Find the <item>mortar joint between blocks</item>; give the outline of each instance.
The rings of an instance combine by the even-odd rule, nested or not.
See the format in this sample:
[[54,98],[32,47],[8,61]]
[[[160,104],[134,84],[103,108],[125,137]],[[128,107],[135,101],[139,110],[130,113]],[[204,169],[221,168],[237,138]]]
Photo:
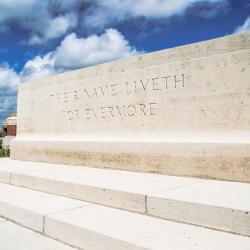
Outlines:
[[45,234],[45,216],[43,216],[43,220],[42,229],[42,234]]
[[146,194],[145,196],[145,214],[148,214],[148,203],[147,205],[148,200],[148,196]]

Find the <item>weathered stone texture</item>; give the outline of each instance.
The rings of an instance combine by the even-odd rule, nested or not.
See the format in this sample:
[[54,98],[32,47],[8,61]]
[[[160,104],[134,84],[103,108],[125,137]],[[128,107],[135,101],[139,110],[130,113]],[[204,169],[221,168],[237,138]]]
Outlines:
[[18,135],[13,144],[12,158],[24,160],[56,162],[85,165],[170,174],[243,181],[250,182],[250,33],[232,36],[135,57],[125,60],[113,62],[55,76],[20,86],[18,101]]

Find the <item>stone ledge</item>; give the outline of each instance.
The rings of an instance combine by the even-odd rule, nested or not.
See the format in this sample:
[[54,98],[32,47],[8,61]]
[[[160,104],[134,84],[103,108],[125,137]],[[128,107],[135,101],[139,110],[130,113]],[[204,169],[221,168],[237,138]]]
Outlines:
[[9,221],[5,221],[5,222],[0,224],[0,249],[3,250],[30,250],[34,249],[39,250],[76,250],[76,249],[49,238],[37,233],[17,225]]
[[[172,249],[207,250],[205,249],[234,250],[240,245],[242,250],[248,250],[250,246],[250,238],[189,225],[153,218],[148,216],[97,205],[91,205],[77,201],[26,189],[5,184],[0,184],[0,215],[30,228],[34,229],[34,223],[40,223],[38,219],[33,222],[33,213],[42,218],[43,234],[50,237],[80,249],[89,250],[148,250],[150,249],[165,250],[166,246]],[[3,194],[3,193],[9,194],[7,199]],[[3,205],[8,204],[8,209]],[[64,202],[58,202],[60,198]]]
[[242,183],[199,179],[191,178],[139,173],[104,169],[100,169],[44,163],[15,161],[11,160],[7,160],[1,162],[0,171],[0,178],[7,173],[11,173],[11,184],[63,196],[95,203],[121,209],[166,219],[188,223],[244,235],[250,235],[250,184]]
[[16,140],[13,145],[15,145],[15,149],[11,154],[11,159],[57,163],[98,167],[102,168],[117,169],[129,171],[144,172],[178,176],[184,176],[208,179],[217,179],[231,181],[250,182],[250,143],[197,143],[179,142],[175,143],[157,142],[131,142],[87,141],[66,141],[60,140],[56,141],[44,140],[34,140]]

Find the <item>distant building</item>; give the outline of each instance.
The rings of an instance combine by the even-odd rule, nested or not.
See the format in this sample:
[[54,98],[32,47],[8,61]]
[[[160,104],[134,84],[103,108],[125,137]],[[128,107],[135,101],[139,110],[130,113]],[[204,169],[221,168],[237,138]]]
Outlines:
[[15,138],[16,134],[17,117],[16,113],[13,113],[11,116],[7,117],[4,121],[2,130],[3,132],[3,142],[2,146],[5,148],[9,148],[10,146],[10,142]]

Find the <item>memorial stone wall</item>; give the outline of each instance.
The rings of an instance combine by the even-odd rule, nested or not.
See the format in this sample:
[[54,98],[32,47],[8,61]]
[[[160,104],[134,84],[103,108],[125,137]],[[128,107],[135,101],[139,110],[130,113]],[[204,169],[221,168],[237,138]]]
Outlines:
[[61,163],[166,174],[246,181],[250,181],[250,33],[245,33],[181,47],[137,56],[127,59],[99,65],[50,77],[20,85],[18,99],[18,134],[12,145],[11,157],[15,159]]

